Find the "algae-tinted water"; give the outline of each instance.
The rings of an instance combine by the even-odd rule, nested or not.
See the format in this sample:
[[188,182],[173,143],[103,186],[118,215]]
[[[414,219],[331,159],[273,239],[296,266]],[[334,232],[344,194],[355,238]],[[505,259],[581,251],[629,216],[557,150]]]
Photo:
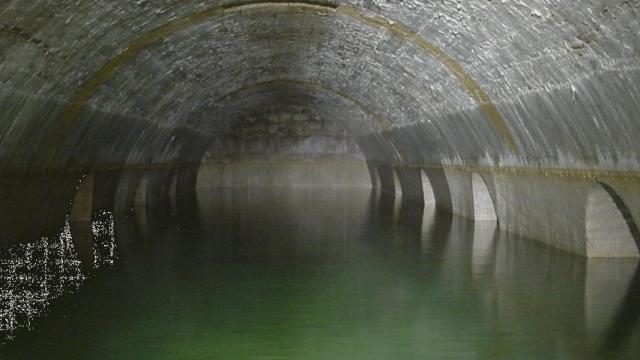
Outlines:
[[71,224],[60,238],[37,241],[3,252],[1,319],[6,342],[0,349],[1,359],[385,359],[466,358],[640,358],[639,294],[640,281],[635,260],[589,260],[498,231],[495,227],[441,214],[431,209],[372,196],[368,190],[319,188],[275,188],[271,189],[202,190],[189,218],[161,216],[152,211],[128,220],[104,212],[86,237]]

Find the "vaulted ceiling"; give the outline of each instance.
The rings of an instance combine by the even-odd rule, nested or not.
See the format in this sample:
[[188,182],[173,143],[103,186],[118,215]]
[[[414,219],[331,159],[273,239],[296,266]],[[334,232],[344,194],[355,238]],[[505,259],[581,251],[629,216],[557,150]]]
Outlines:
[[533,0],[525,2],[476,0],[462,1],[175,1],[101,1],[5,0],[0,5],[0,167],[7,171],[184,161],[197,161],[212,140],[224,135],[249,113],[277,104],[294,107],[304,106],[319,117],[335,123],[364,144],[372,137],[391,142],[403,161],[531,166],[540,164],[615,169],[637,168],[640,146],[635,135],[640,132],[640,1],[565,1]]

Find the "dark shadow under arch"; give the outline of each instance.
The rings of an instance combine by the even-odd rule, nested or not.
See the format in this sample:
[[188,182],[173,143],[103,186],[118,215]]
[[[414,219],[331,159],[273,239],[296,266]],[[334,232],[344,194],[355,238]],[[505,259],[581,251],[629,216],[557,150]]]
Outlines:
[[450,186],[443,168],[425,168],[424,171],[430,182],[435,200],[436,209],[450,213],[452,213],[452,200]]
[[620,195],[609,185],[599,180],[598,183],[609,195],[615,204],[626,223],[633,239],[639,252],[640,252],[640,230],[637,224],[633,218],[630,210]]

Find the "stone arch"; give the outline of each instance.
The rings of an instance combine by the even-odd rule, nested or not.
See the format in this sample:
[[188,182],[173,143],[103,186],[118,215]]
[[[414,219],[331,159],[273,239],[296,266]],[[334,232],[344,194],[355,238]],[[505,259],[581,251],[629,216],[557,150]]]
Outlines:
[[237,4],[215,5],[174,19],[146,32],[130,42],[103,64],[77,89],[61,112],[60,124],[56,129],[60,132],[70,129],[85,106],[105,83],[142,52],[171,35],[202,23],[214,20],[233,13],[238,13],[249,16],[253,13],[285,7],[313,13],[322,16],[339,15],[372,28],[382,29],[419,48],[428,56],[438,62],[457,82],[459,87],[472,98],[487,121],[509,149],[515,153],[519,153],[514,137],[501,114],[491,98],[479,83],[466,71],[462,65],[444,50],[423,38],[408,26],[379,15],[371,16],[355,7],[348,5],[328,3],[312,0],[277,1],[269,0],[255,0]]
[[498,221],[494,204],[486,183],[483,177],[477,173],[472,173],[473,212],[474,220],[479,221],[496,222]]
[[637,224],[632,217],[626,204],[618,193],[609,185],[599,181],[597,186],[591,190],[587,197],[585,213],[586,247],[586,257],[640,257],[640,231]]

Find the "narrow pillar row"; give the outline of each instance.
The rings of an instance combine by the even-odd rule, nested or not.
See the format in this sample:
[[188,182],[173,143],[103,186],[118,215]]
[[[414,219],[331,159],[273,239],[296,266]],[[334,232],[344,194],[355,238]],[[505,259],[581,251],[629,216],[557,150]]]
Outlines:
[[396,192],[396,186],[400,186],[395,184],[394,177],[393,169],[391,165],[380,165],[380,164],[376,167],[379,176],[381,192],[389,195],[393,194],[394,196]]
[[421,168],[402,166],[396,168],[402,191],[402,202],[409,202],[424,203],[424,198],[422,186]]

